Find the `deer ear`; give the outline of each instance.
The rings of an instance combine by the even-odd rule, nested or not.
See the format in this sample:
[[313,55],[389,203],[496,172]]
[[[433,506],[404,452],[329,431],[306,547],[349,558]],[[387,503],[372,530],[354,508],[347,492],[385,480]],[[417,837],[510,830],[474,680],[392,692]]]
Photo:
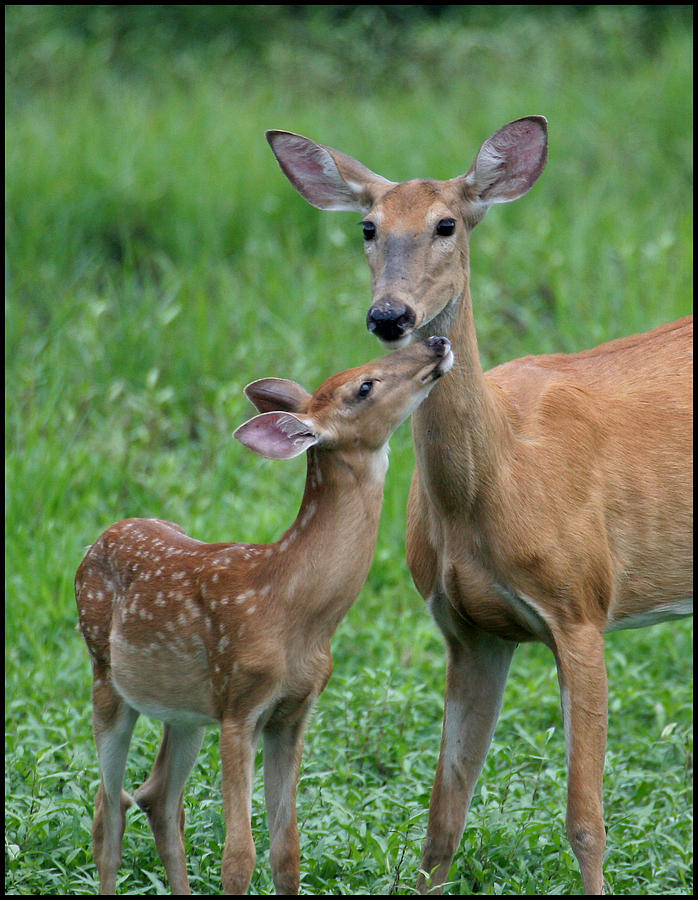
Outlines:
[[272,459],[289,459],[299,455],[318,443],[319,437],[310,420],[304,420],[288,412],[275,411],[261,414],[242,424],[234,433],[234,437],[261,456]]
[[296,413],[304,413],[311,396],[302,386],[293,381],[279,378],[263,378],[249,384],[243,389],[248,398],[261,413],[276,411],[284,411]]
[[541,173],[547,161],[547,120],[541,116],[530,116],[510,122],[484,142],[472,166],[463,179],[471,192],[474,187],[478,201],[487,204],[509,202],[522,196],[531,188]]
[[298,134],[277,130],[268,130],[265,135],[283,172],[299,193],[310,203],[320,209],[336,211],[349,210],[365,212],[373,205],[376,192],[393,184],[373,172],[358,161],[334,149],[314,142]]

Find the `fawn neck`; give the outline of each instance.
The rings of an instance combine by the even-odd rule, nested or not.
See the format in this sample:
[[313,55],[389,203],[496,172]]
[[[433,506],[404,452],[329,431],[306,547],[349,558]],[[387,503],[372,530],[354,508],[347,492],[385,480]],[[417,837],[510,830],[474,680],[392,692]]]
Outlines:
[[307,451],[307,472],[305,490],[296,522],[287,533],[291,533],[298,524],[307,533],[311,528],[305,528],[312,520],[313,540],[317,541],[320,533],[324,538],[322,542],[327,549],[331,545],[346,546],[354,541],[362,531],[370,537],[377,531],[380,516],[387,463],[387,449],[378,453],[356,451],[350,453],[313,447]]
[[[278,553],[293,553],[294,559],[289,568],[295,583],[303,586],[303,605],[315,626],[321,622],[332,631],[346,613],[360,590],[371,566],[378,533],[387,460],[387,450],[377,453],[364,453],[358,450],[348,453],[314,447],[307,452],[307,474],[305,490],[296,521],[275,545]],[[291,603],[295,599],[289,591]]]

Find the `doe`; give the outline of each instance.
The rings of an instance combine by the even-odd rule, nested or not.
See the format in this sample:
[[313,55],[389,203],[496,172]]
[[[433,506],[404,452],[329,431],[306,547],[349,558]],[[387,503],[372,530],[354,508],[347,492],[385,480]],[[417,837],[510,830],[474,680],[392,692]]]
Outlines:
[[93,725],[101,773],[93,829],[94,851],[102,893],[115,893],[126,813],[133,800],[123,789],[127,753],[135,722],[141,713],[164,721],[164,734],[154,768],[134,800],[146,812],[173,894],[190,893],[185,860],[183,789],[199,753],[206,726],[219,722],[226,835],[221,878],[226,894],[246,893],[257,858],[250,823],[254,758],[257,742],[263,735],[265,796],[271,840],[270,859],[276,893],[297,893],[299,885],[299,841],[296,812],[296,792],[303,738],[311,709],[331,675],[330,638],[362,588],[371,565],[377,537],[391,436],[454,363],[448,339],[435,337],[327,379],[312,396],[294,382],[272,377],[254,381],[244,391],[261,413],[239,427],[234,436],[261,456],[285,460],[307,451],[307,479],[298,518],[276,544],[207,543],[191,538],[177,525],[156,519],[127,519],[110,526],[89,549],[77,571],[75,585],[80,629],[90,653],[93,673]]
[[441,752],[432,793],[418,889],[441,891],[463,832],[466,814],[494,732],[512,655],[519,641],[541,641],[553,651],[557,665],[568,754],[567,830],[587,894],[602,892],[605,838],[602,785],[607,726],[607,684],[603,633],[692,614],[692,316],[582,352],[524,357],[482,372],[470,288],[470,234],[492,206],[518,199],[534,185],[547,160],[547,121],[533,115],[506,124],[484,142],[467,172],[445,181],[423,178],[394,183],[341,152],[291,132],[269,131],[266,135],[283,171],[305,199],[320,209],[360,211],[366,257],[371,271],[372,302],[367,315],[367,328],[391,348],[438,333],[450,337],[458,364],[412,417],[416,464],[408,505],[406,547],[411,574],[444,636],[448,657]]

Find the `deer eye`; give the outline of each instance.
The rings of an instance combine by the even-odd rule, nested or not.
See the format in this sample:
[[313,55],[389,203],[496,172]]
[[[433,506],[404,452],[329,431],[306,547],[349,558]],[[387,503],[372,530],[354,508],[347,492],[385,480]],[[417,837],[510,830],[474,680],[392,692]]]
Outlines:
[[450,236],[454,233],[456,224],[454,218],[444,218],[437,223],[436,230],[436,234],[440,236]]
[[367,241],[374,240],[376,233],[376,228],[375,224],[369,221],[364,221],[360,223],[362,226],[364,239]]
[[357,392],[357,397],[362,399],[368,396],[372,389],[373,385],[373,381],[367,380],[361,384]]

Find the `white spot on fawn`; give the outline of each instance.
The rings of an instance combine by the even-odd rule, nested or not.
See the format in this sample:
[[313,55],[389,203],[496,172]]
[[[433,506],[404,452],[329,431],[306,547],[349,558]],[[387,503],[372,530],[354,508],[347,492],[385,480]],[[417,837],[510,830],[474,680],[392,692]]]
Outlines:
[[309,504],[308,508],[303,517],[300,523],[300,528],[305,528],[310,521],[314,516],[317,510],[317,505],[314,501]]
[[297,533],[294,528],[289,534],[281,543],[279,548],[281,552],[285,552],[288,547],[297,537]]

